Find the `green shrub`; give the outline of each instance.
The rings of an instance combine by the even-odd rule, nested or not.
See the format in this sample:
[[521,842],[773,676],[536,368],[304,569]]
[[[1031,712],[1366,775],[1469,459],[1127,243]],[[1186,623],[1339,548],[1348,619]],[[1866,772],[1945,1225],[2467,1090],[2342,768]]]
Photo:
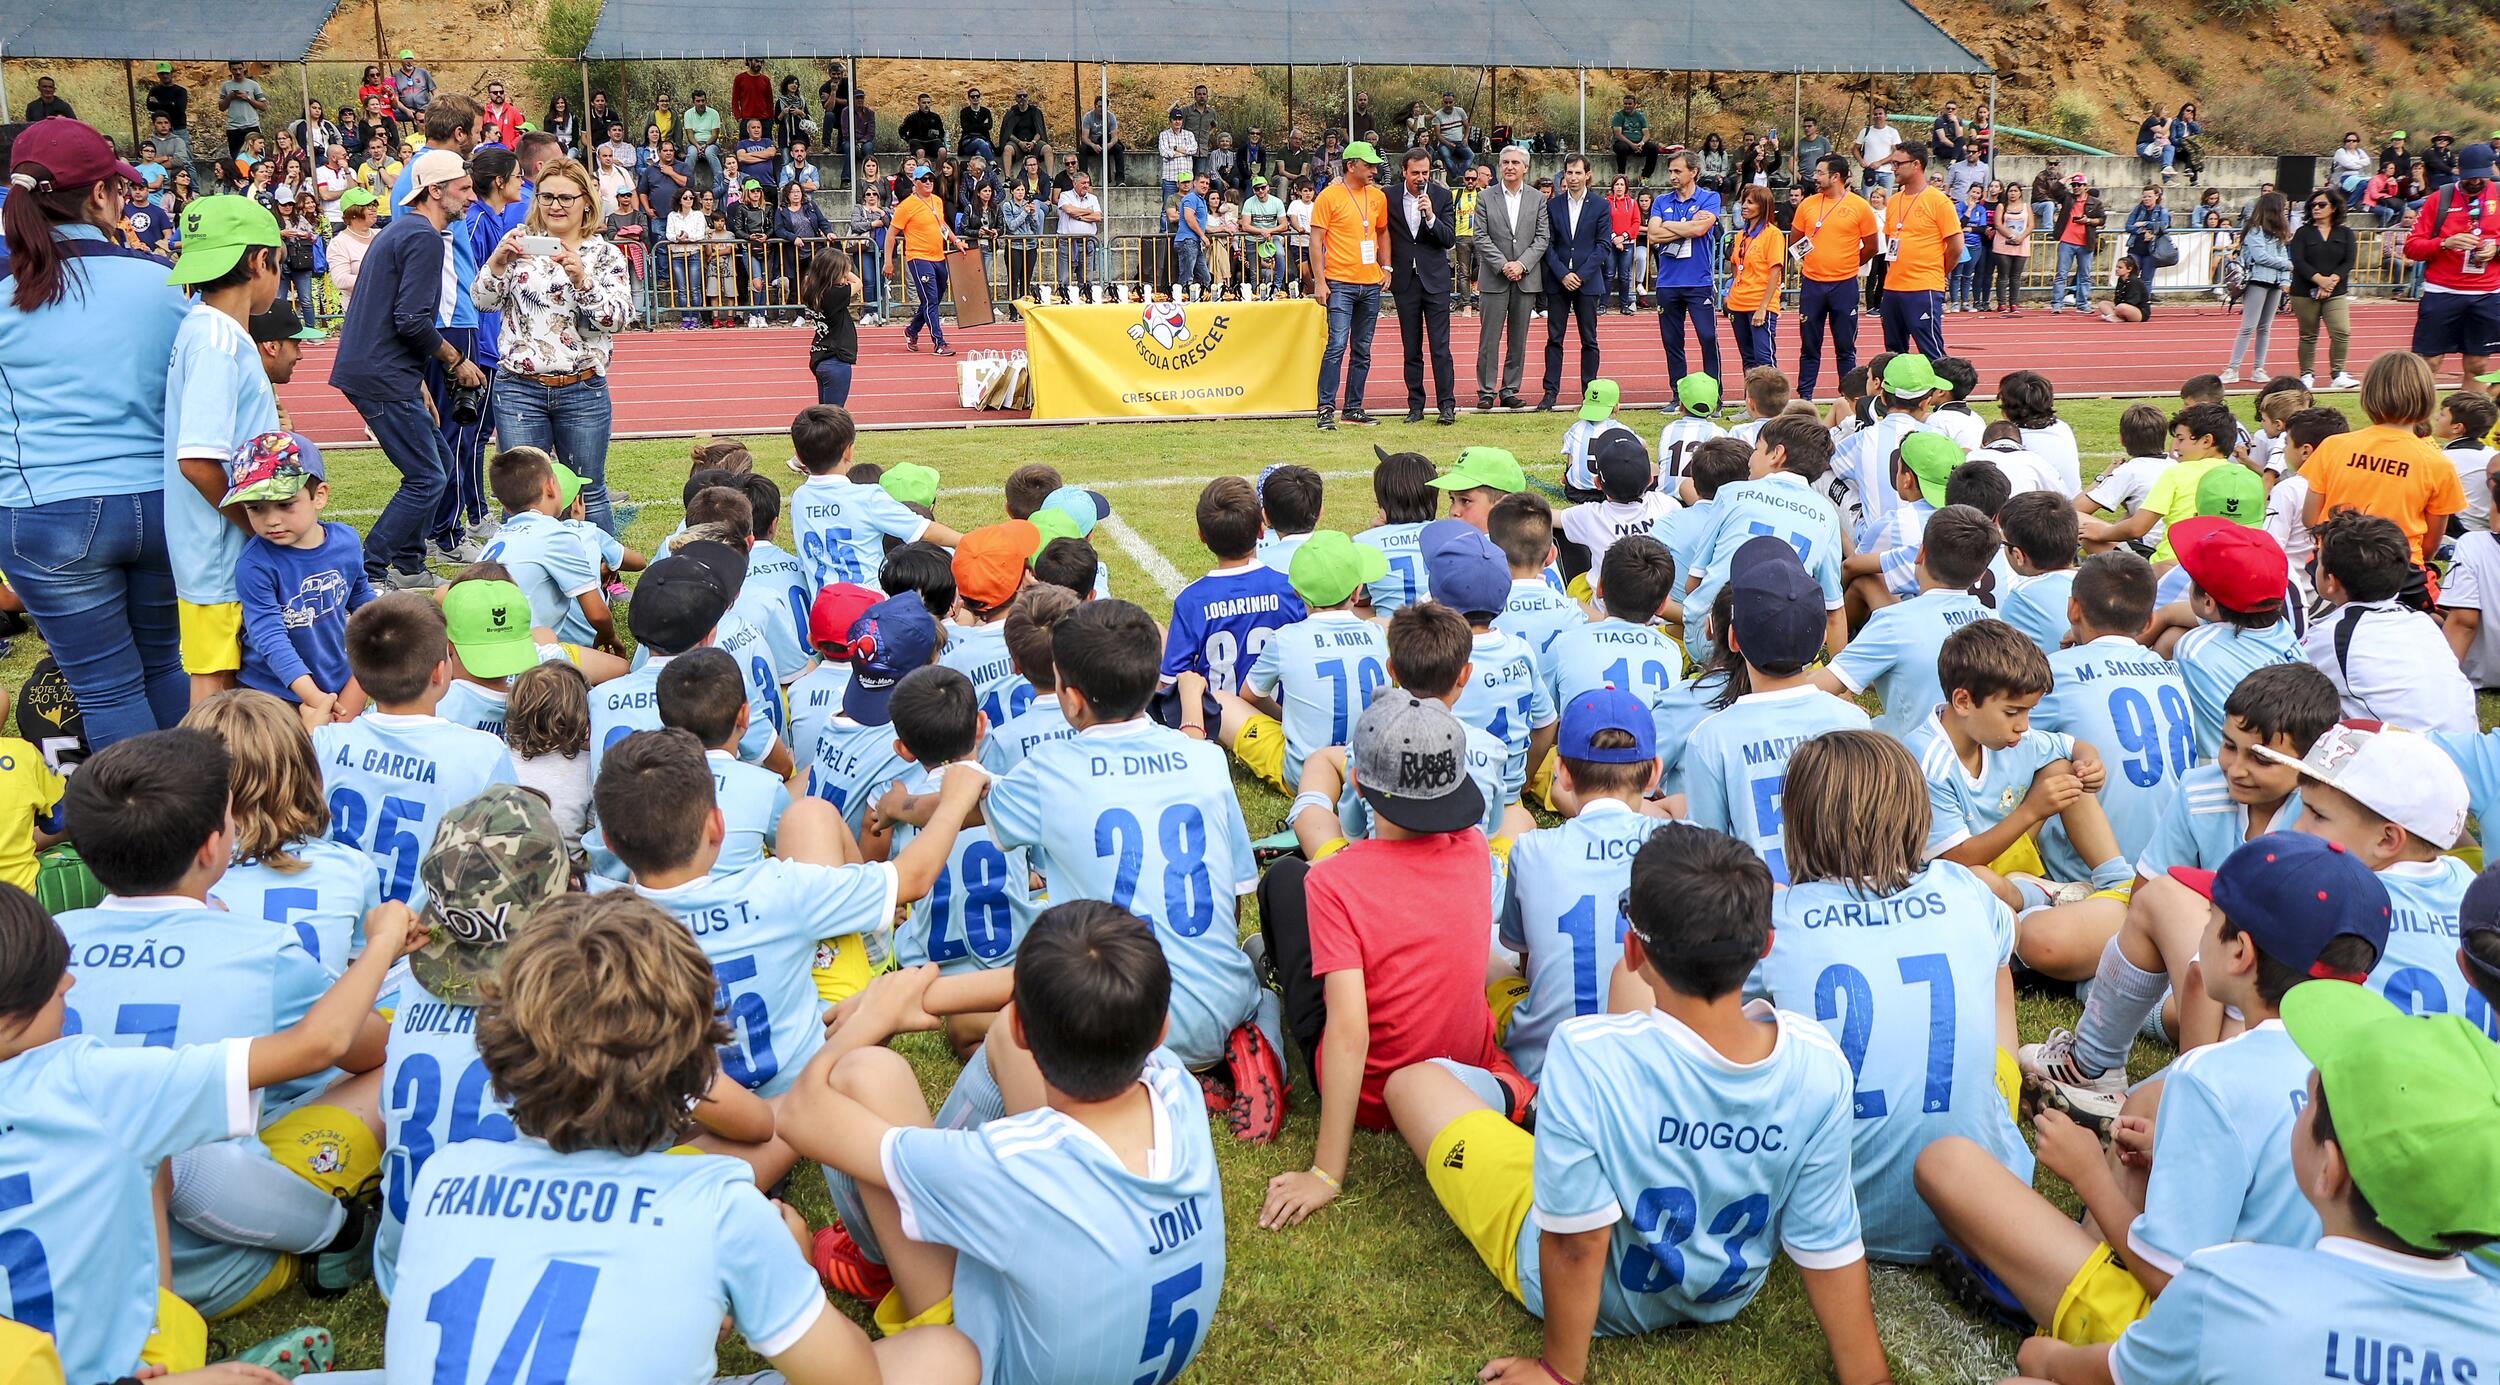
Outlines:
[[2045,118],[2046,132],[2065,139],[2082,142],[2090,139],[2100,119],[2100,112],[2090,98],[2077,91],[2063,89],[2051,101]]

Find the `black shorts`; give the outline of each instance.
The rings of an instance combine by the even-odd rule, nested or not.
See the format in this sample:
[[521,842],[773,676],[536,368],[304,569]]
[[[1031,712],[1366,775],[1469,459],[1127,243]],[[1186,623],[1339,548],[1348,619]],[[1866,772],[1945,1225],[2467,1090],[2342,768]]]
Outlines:
[[2452,293],[2433,290],[2423,293],[2411,342],[2413,352],[2433,358],[2452,354],[2487,356],[2500,349],[2500,292]]

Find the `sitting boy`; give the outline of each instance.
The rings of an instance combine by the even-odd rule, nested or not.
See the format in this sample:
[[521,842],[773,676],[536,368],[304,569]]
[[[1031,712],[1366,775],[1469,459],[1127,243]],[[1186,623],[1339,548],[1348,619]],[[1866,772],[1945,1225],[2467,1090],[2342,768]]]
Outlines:
[[1031,686],[1033,695],[1023,708],[1004,723],[990,727],[981,740],[978,760],[994,775],[1003,775],[1042,742],[1075,736],[1060,704],[1056,668],[1052,661],[1051,642],[1056,623],[1079,605],[1080,597],[1063,588],[1036,585],[1019,594],[1004,622],[1006,647],[1017,674]]
[[1436,518],[1435,468],[1428,458],[1413,452],[1389,453],[1375,446],[1378,459],[1371,478],[1377,507],[1374,526],[1355,536],[1357,542],[1379,548],[1387,559],[1388,572],[1370,585],[1370,604],[1375,617],[1385,620],[1406,606],[1424,599],[1424,573],[1417,537],[1424,525]]
[[1655,488],[1655,468],[1646,449],[1629,429],[1607,434],[1594,446],[1591,466],[1599,487],[1592,498],[1563,512],[1557,524],[1558,569],[1568,585],[1573,579],[1596,576],[1613,544],[1626,537],[1651,534],[1658,524],[1683,507],[1670,495]]
[[2402,600],[2401,591],[2415,572],[2406,536],[2395,522],[2376,515],[2339,511],[2314,528],[2319,550],[2319,592],[2328,609],[2313,622],[2301,645],[2309,660],[2337,684],[2346,717],[2372,720],[2422,731],[2472,734],[2480,729],[2475,695],[2436,619]]
[[[1307,611],[1285,572],[1258,560],[1261,514],[1257,493],[1245,478],[1226,476],[1211,480],[1199,493],[1195,514],[1198,537],[1216,558],[1216,567],[1174,596],[1172,617],[1162,647],[1161,678],[1168,687],[1182,672],[1197,672],[1216,693],[1235,693],[1275,630],[1303,619]],[[1206,727],[1206,706],[1174,702],[1170,715],[1157,717],[1176,727]]]
[[1607,435],[1619,432],[1638,436],[1616,416],[1621,394],[1617,381],[1601,378],[1587,382],[1575,419],[1565,431],[1558,450],[1564,461],[1563,497],[1577,506],[1600,501],[1603,487],[1594,462],[1596,444]]
[[[738,761],[735,751],[748,719],[745,685],[728,654],[706,647],[670,660],[657,680],[656,691],[662,728],[688,731],[703,745],[723,821],[723,841],[716,870],[732,874],[761,862],[772,848],[782,819],[792,803],[787,784],[766,770]],[[628,869],[610,853],[595,825],[581,840],[595,873],[620,882],[628,878]]]
[[1304,764],[1315,751],[1346,745],[1352,724],[1388,679],[1385,631],[1353,608],[1358,593],[1387,573],[1386,556],[1331,529],[1311,534],[1293,550],[1289,578],[1309,615],[1276,631],[1246,675],[1240,695],[1209,691],[1198,674],[1184,671],[1175,684],[1184,709],[1211,696],[1223,712],[1212,736],[1256,776],[1280,792],[1300,782]]
[[883,557],[884,539],[890,536],[907,543],[924,540],[950,549],[960,541],[960,533],[916,514],[877,485],[859,483],[850,476],[857,431],[851,416],[840,407],[820,405],[801,410],[790,429],[796,458],[808,478],[789,495],[787,513],[800,560],[814,589],[838,582],[873,583]]
[[1718,588],[1727,582],[1734,555],[1754,538],[1768,534],[1784,541],[1820,585],[1828,618],[1823,642],[1836,654],[1848,640],[1843,596],[1841,520],[1830,502],[1813,488],[1827,473],[1832,453],[1831,434],[1820,425],[1801,417],[1784,416],[1768,422],[1759,433],[1750,460],[1750,479],[1720,488],[1710,507],[1710,523],[1692,542],[1690,562],[1679,552],[1679,567],[1684,571],[1687,651],[1696,660],[1707,659],[1707,642],[1697,640],[1699,616],[1706,614]]
[[482,555],[484,560],[502,563],[529,601],[533,623],[553,630],[560,641],[592,645],[611,653],[624,653],[600,580],[600,559],[583,537],[559,517],[565,505],[550,458],[537,448],[519,447],[499,452],[488,465],[489,486],[505,516]]
[[[2193,585],[2185,602],[2192,623],[2182,632],[2156,639],[2157,651],[2166,640],[2188,694],[2200,758],[2212,758],[2219,750],[2227,717],[2227,703],[2240,683],[2255,671],[2276,664],[2305,662],[2295,622],[2287,609],[2286,566],[2281,547],[2268,534],[2224,521],[2188,521],[2170,538]],[[2156,612],[2156,627],[2166,626],[2175,619],[2175,607]]]
[[1542,764],[1553,742],[1556,714],[1546,693],[1536,650],[1523,638],[1496,625],[1517,588],[1508,560],[1486,535],[1455,519],[1429,524],[1419,537],[1433,602],[1460,613],[1475,636],[1470,674],[1455,709],[1462,723],[1488,731],[1510,751],[1503,778],[1505,804],[1520,800],[1532,771]]
[[1041,545],[1041,533],[1031,522],[1012,520],[967,531],[952,558],[960,619],[948,625],[939,663],[962,673],[972,682],[980,709],[994,729],[1025,708],[1033,692],[1016,671],[1005,644],[1005,620],[1016,595],[1032,581],[1029,564]]
[[2004,555],[2017,578],[2010,591],[1999,597],[1998,616],[2032,639],[2047,654],[2053,655],[2063,644],[2068,629],[2067,598],[2075,578],[2080,519],[2064,497],[2053,491],[2039,490],[2013,495],[1999,512],[1998,523],[2004,542]]
[[[1813,676],[1814,685],[1838,697],[1853,698],[1871,687],[1877,690],[1884,710],[1875,727],[1899,740],[1929,718],[1944,695],[1938,680],[1938,653],[1952,634],[1990,616],[1990,611],[1967,588],[1986,573],[2002,542],[1994,524],[1974,508],[1952,505],[1934,512],[1915,548],[1914,573],[1919,593],[1907,600],[1877,606],[1852,642]],[[1921,433],[1904,440],[1905,453],[1928,438],[1951,452],[1951,444],[1936,434]]]
[[1324,482],[1317,472],[1306,466],[1286,464],[1264,468],[1254,488],[1260,502],[1262,533],[1255,548],[1258,560],[1278,573],[1289,573],[1293,552],[1315,531],[1324,505]]

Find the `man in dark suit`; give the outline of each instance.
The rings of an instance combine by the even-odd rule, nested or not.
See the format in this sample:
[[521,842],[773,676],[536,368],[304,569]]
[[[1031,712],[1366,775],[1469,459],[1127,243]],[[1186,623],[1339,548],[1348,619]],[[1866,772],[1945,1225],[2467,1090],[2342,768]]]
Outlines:
[[1449,330],[1451,286],[1450,251],[1455,242],[1453,203],[1449,191],[1431,180],[1432,152],[1419,146],[1404,155],[1401,180],[1389,193],[1387,215],[1391,262],[1390,286],[1401,334],[1408,401],[1407,424],[1420,423],[1424,416],[1425,348],[1428,342],[1439,424],[1456,423]]
[[1546,301],[1548,330],[1540,410],[1552,410],[1558,401],[1566,324],[1575,314],[1578,320],[1582,387],[1601,373],[1596,316],[1603,296],[1610,243],[1610,219],[1606,200],[1591,193],[1588,160],[1576,153],[1566,161],[1562,188],[1546,204],[1550,232],[1545,252]]

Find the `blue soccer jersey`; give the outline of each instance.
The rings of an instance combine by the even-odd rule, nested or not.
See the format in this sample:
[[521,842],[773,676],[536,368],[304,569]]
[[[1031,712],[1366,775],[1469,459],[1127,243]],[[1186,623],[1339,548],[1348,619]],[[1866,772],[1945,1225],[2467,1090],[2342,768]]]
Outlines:
[[[705,756],[715,785],[715,802],[723,817],[723,839],[712,872],[724,875],[741,871],[765,859],[777,836],[778,824],[791,801],[785,782],[768,771],[742,762],[728,752],[710,749]],[[608,850],[602,830],[594,824],[581,840],[594,872],[620,882],[629,877],[629,869]]]
[[[569,518],[561,521],[582,538],[605,569],[621,571],[625,551],[621,540],[615,535],[601,528],[586,518],[574,519]],[[685,526],[682,519],[669,537],[683,531]]]
[[763,631],[734,609],[723,615],[715,629],[712,646],[732,656],[746,687],[749,715],[747,728],[739,743],[740,758],[759,763],[769,755],[782,730],[784,708],[772,652]]
[[1944,698],[1937,672],[1937,656],[1945,640],[1958,630],[1991,617],[1987,608],[1964,591],[1931,590],[1873,612],[1864,627],[1831,662],[1831,671],[1853,695],[1874,687],[1883,703],[1883,713],[1874,721],[1874,728],[1898,739],[1906,737],[1920,722],[1931,718]]
[[136,1370],[157,1316],[159,1250],[151,1196],[160,1163],[197,1146],[254,1134],[259,1101],[248,1085],[248,1043],[238,1041],[180,1046],[108,1046],[100,1036],[42,1044],[0,1064],[0,1246],[7,1246],[0,1286],[0,1315],[53,1337],[66,1381],[114,1381]]
[[391,1019],[382,1080],[382,1115],[385,1128],[380,1219],[374,1247],[374,1283],[387,1301],[394,1293],[397,1258],[415,1184],[434,1154],[447,1146],[471,1140],[511,1142],[517,1135],[475,1046],[475,1006],[445,1002],[411,977],[401,981]]
[[2458,962],[2459,912],[2465,889],[2474,881],[2474,870],[2457,857],[2443,855],[2429,862],[2398,862],[2377,873],[2390,895],[2392,911],[2386,949],[2370,973],[2367,984],[2400,1009],[2413,1014],[2460,1014],[2497,1041],[2500,1029],[2488,999],[2469,985]]
[[1880,1260],[1924,1263],[1944,1233],[1913,1183],[1914,1162],[1928,1143],[1945,1136],[1966,1136],[2028,1184],[2035,1162],[1995,1084],[1998,979],[2013,953],[2015,926],[2011,912],[1967,868],[1940,860],[1928,864],[1898,893],[1876,896],[1832,880],[1800,883],[1774,895],[1774,944],[1746,989],[1780,1008],[1819,1019],[1855,1072],[1852,1170],[1868,1254]]
[[895,782],[911,776],[917,767],[903,756],[891,725],[863,725],[837,713],[827,721],[805,766],[808,793],[831,804],[845,819],[855,836],[862,831],[867,809]]
[[[2097,797],[2126,860],[2133,861],[2143,853],[2166,806],[2179,800],[2182,780],[2198,763],[2194,718],[2177,666],[2124,636],[2104,636],[2086,645],[2060,650],[2049,659],[2054,685],[2033,710],[2032,726],[2089,744],[2100,754],[2106,773]],[[2041,850],[2053,876],[2062,879],[2085,879],[2090,871],[2061,833],[2044,834]]]
[[1453,710],[1462,723],[1488,732],[1507,747],[1508,755],[1503,778],[1503,802],[1517,801],[1533,767],[1526,763],[1531,733],[1558,721],[1558,712],[1548,695],[1536,654],[1521,637],[1497,629],[1475,633],[1470,675]]
[[[276,398],[254,343],[241,322],[204,302],[194,302],[175,333],[163,398],[163,544],[170,554],[177,597],[196,606],[238,602],[236,571],[247,535],[211,505],[181,469],[183,459],[212,463],[221,471],[233,450],[254,437],[282,429]],[[84,402],[100,413],[104,400],[99,396]],[[80,351],[85,344],[63,342],[65,350]]]
[[[625,674],[592,687],[588,692],[591,716],[591,774],[595,781],[605,751],[633,732],[662,729],[655,688],[661,670],[672,656],[651,655]],[[756,764],[768,756],[777,738],[774,718],[757,709],[759,695],[778,704],[778,693],[765,678],[760,695],[756,669],[743,660],[740,669],[750,703],[749,724],[739,744],[739,758]],[[738,626],[748,640],[760,643],[760,637],[740,620]],[[727,636],[735,615],[725,616],[717,634]]]
[[1255,554],[1257,561],[1279,574],[1288,574],[1293,556],[1312,535],[1307,531],[1287,536],[1264,531],[1256,543]]
[[2070,629],[2068,611],[2075,570],[2063,569],[2016,579],[2010,592],[1998,601],[1998,616],[2034,642],[2045,655],[2053,656],[2060,650]]
[[2428,732],[2433,741],[2457,766],[2468,786],[2471,810],[2477,827],[2486,845],[2490,845],[2496,829],[2500,829],[2500,733]]
[[2174,866],[2216,871],[2227,856],[2254,835],[2290,830],[2300,815],[2300,800],[2296,789],[2252,832],[2250,808],[2234,800],[2219,765],[2201,765],[2179,778],[2178,788],[2163,805],[2145,847],[2135,858],[2136,875],[2149,879],[2161,878]]
[[1589,622],[1588,614],[1574,599],[1539,578],[1514,578],[1509,604],[1493,622],[1494,628],[1520,636],[1537,656],[1542,669],[1545,652],[1556,635]]
[[2248,630],[2218,622],[2201,625],[2183,634],[2172,655],[2187,691],[2194,720],[2198,755],[2209,760],[2218,754],[2226,718],[2225,707],[2230,694],[2247,674],[2271,664],[2308,662],[2290,620],[2282,620],[2262,629]]
[[1722,710],[1714,705],[1726,691],[1727,679],[1723,673],[1706,673],[1689,682],[1680,683],[1652,706],[1656,742],[1660,753],[1661,776],[1656,793],[1663,797],[1687,792],[1685,763],[1692,732],[1702,721]]
[[1580,622],[1558,633],[1547,646],[1542,660],[1549,702],[1559,708],[1579,694],[1610,686],[1627,691],[1649,706],[1654,718],[1665,714],[1675,703],[1673,695],[1682,685],[1683,652],[1657,628],[1610,617],[1593,622]]
[[382,896],[421,908],[424,894],[417,868],[447,813],[492,785],[517,783],[511,756],[502,740],[432,715],[367,712],[349,722],[324,725],[312,734],[330,814],[330,837],[363,852],[379,874]]
[[1787,763],[1798,745],[1830,730],[1871,730],[1871,720],[1861,708],[1808,685],[1774,692],[1749,694],[1702,720],[1691,732],[1683,757],[1684,785],[1691,822],[1742,840],[1763,856],[1777,882],[1788,880],[1784,849],[1783,782]]
[[2141,1320],[2127,1327],[2107,1359],[2110,1374],[2127,1385],[2190,1381],[2202,1385],[2281,1385],[2292,1380],[2457,1385],[2492,1380],[2500,1365],[2493,1343],[2493,1323],[2500,1320],[2500,1286],[2475,1276],[2461,1258],[2426,1259],[2343,1238],[2328,1238],[2306,1249],[2254,1244],[2219,1245],[2191,1257]]
[[789,533],[794,536],[810,592],[835,583],[853,583],[876,590],[884,555],[884,539],[889,536],[905,542],[917,541],[931,524],[877,485],[859,485],[840,475],[812,475],[788,494],[786,510]]
[[[1024,851],[1000,848],[986,825],[970,825],[958,832],[947,860],[924,898],[912,904],[895,934],[893,952],[899,967],[934,962],[947,974],[1010,965],[1037,911],[1030,889],[1030,868]],[[941,788],[942,772],[916,767],[904,786],[913,794],[937,794]],[[900,854],[919,833],[908,824],[896,824],[891,850]]]
[[769,859],[740,873],[714,874],[665,889],[636,888],[639,894],[686,924],[713,965],[732,1039],[720,1052],[722,1069],[731,1079],[768,1097],[793,1086],[804,1064],[824,1042],[821,1001],[811,972],[819,940],[883,932],[894,915],[899,883],[892,865],[882,862],[836,867]]
[[1167,1046],[1193,1069],[1218,1061],[1230,1032],[1252,1016],[1258,993],[1249,961],[1238,946],[1235,899],[1255,889],[1258,876],[1242,814],[1222,748],[1140,719],[1090,727],[1073,738],[1042,743],[990,789],[984,808],[996,843],[1040,853],[1051,901],[1106,900],[1149,922],[1173,973]]
[[1695,544],[1695,564],[1678,570],[1698,576],[1700,584],[1686,596],[1688,648],[1699,658],[1708,641],[1695,638],[1702,633],[1702,620],[1720,588],[1726,584],[1735,552],[1753,537],[1774,536],[1789,544],[1823,593],[1827,611],[1842,608],[1840,519],[1831,504],[1793,473],[1775,472],[1771,476],[1722,487],[1711,506],[1708,530]]
[[1727,1321],[1758,1292],[1777,1250],[1805,1269],[1834,1269],[1863,1259],[1858,1210],[1850,1178],[1850,1071],[1837,1046],[1813,1022],[1757,1002],[1747,1005],[1748,1017],[1779,1028],[1771,1054],[1748,1065],[1732,1061],[1661,1011],[1573,1018],[1558,1027],[1547,1049],[1534,1144],[1533,1210],[1519,1232],[1517,1263],[1524,1306],[1543,1316],[1539,1235],[1613,1228],[1594,1330],[1600,1335],[1632,1335],[1685,1323]]
[[1980,768],[1975,772],[1967,769],[1935,713],[1902,739],[1905,747],[1919,764],[1932,809],[1928,852],[1932,856],[1946,852],[1974,836],[1985,833],[2013,812],[2028,794],[2034,778],[2041,769],[2072,754],[2072,738],[2033,727],[2011,746],[1999,750],[1979,746]]
[[508,707],[508,690],[491,688],[462,679],[449,681],[434,713],[452,724],[483,732],[501,739]]
[[1884,413],[1871,424],[1840,440],[1835,448],[1828,478],[1829,493],[1859,542],[1858,552],[1872,551],[1863,539],[1893,511],[1912,502],[1902,499],[1894,482],[1893,459],[1903,437],[1912,432],[1940,431],[1906,412]]
[[1144,1173],[1132,1172],[1099,1138],[1065,1114],[1045,1107],[962,1131],[902,1127],[886,1134],[880,1161],[907,1236],[955,1250],[954,1323],[978,1349],[986,1383],[1008,1385],[1061,1381],[1169,1381],[1181,1374],[1211,1329],[1219,1307],[1225,1263],[1225,1228],[1221,1186],[1199,1084],[1167,1049],[1150,1056],[1141,1079],[1152,1099],[1152,1151]]
[[1420,554],[1419,537],[1423,522],[1382,524],[1356,535],[1354,541],[1381,549],[1388,562],[1388,573],[1367,585],[1373,613],[1384,619],[1427,598],[1425,565]]
[[530,603],[532,624],[553,630],[561,640],[587,644],[595,634],[577,598],[601,587],[597,551],[562,520],[533,510],[506,517],[481,555],[484,560],[503,564]]
[[1033,685],[1016,671],[1005,642],[1004,617],[986,625],[949,624],[945,629],[946,643],[939,656],[939,664],[963,673],[973,686],[977,703],[992,729],[1001,726],[1031,703],[1034,693]]
[[994,775],[1003,775],[1027,758],[1036,746],[1049,741],[1072,738],[1077,732],[1068,723],[1055,692],[1037,695],[1022,710],[1003,725],[991,727],[979,746],[979,762]]
[[838,713],[852,674],[848,663],[820,661],[785,688],[789,728],[787,740],[796,764],[802,768],[809,762],[825,725]]
[[1185,671],[1201,674],[1215,691],[1238,694],[1242,680],[1277,629],[1306,618],[1306,607],[1283,573],[1256,562],[1234,568],[1220,568],[1189,584],[1175,597],[1161,667],[1162,677],[1168,681]]
[[815,591],[797,558],[769,542],[757,539],[749,549],[747,574],[734,608],[763,634],[773,662],[777,683],[785,685],[807,667],[814,654],[809,638],[809,617]]
[[1596,799],[1578,815],[1554,828],[1525,833],[1512,844],[1498,916],[1500,942],[1522,956],[1529,991],[1513,1010],[1503,1045],[1520,1072],[1535,1081],[1543,1068],[1546,1046],[1555,1027],[1568,1018],[1605,1011],[1609,981],[1621,957],[1625,919],[1622,906],[1633,856],[1664,820],[1634,811],[1617,799]]
[[352,956],[362,951],[364,915],[380,903],[380,882],[371,862],[359,850],[325,838],[310,838],[291,844],[286,851],[300,866],[286,871],[264,861],[233,864],[210,890],[211,897],[234,914],[290,927],[305,950],[333,976],[343,972]]
[[2282,1246],[2307,1246],[2320,1235],[2319,1217],[2302,1194],[2290,1158],[2292,1124],[2304,1102],[2312,1066],[2278,1020],[2267,1020],[2230,1039],[2184,1052],[2167,1070],[2154,1135],[2143,1211],[2128,1230],[2128,1253],[2163,1273],[2177,1276],[2189,1255],[2211,1246],[2246,1240]]
[[1276,631],[1244,679],[1244,690],[1278,702],[1285,743],[1283,782],[1289,790],[1298,785],[1305,760],[1320,749],[1348,744],[1351,727],[1378,690],[1389,683],[1387,638],[1383,628],[1349,610],[1325,610]]
[[820,1283],[746,1164],[727,1157],[591,1150],[559,1154],[537,1140],[468,1141],[439,1152],[413,1186],[383,1350],[393,1377],[422,1381],[623,1381],[707,1385],[717,1376],[716,1346],[724,1316],[733,1321],[755,1353],[768,1357],[789,1351],[828,1309]]

